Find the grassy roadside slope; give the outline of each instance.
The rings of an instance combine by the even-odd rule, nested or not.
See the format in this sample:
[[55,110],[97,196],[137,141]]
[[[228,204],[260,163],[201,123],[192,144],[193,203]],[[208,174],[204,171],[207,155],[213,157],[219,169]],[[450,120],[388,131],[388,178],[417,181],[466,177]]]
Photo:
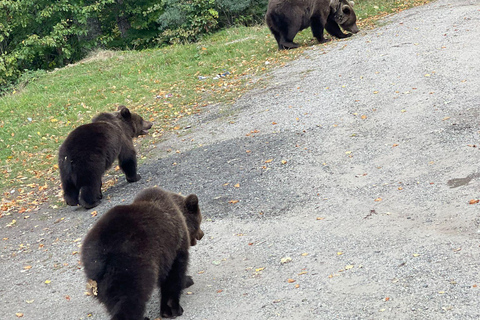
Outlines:
[[[155,123],[151,135],[141,139],[142,155],[146,154],[149,147],[159,141],[165,131],[176,130],[176,121],[180,118],[200,111],[201,107],[212,103],[233,101],[252,86],[251,78],[269,69],[277,67],[297,57],[314,44],[309,28],[298,35],[295,40],[303,45],[300,49],[280,52],[276,50],[276,42],[264,25],[253,27],[243,27],[227,29],[207,37],[198,43],[141,51],[98,52],[82,62],[48,73],[42,72],[34,73],[28,82],[11,94],[0,98],[0,189],[2,196],[0,207],[0,218],[15,212],[24,213],[36,210],[41,203],[60,204],[62,199],[56,155],[59,146],[65,138],[75,127],[88,122],[96,113],[115,110],[116,106],[123,104]],[[428,2],[428,0],[358,0],[355,7],[360,28],[371,27],[380,17]],[[105,183],[105,189],[115,182],[113,178]]]

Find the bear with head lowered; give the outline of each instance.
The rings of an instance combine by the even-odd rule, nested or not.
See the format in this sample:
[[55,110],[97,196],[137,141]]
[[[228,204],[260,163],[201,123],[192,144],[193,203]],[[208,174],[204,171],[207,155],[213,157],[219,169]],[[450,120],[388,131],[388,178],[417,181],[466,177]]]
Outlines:
[[119,165],[125,175],[128,182],[138,181],[141,177],[137,173],[137,164],[136,153],[132,139],[141,135],[148,134],[147,130],[152,127],[152,123],[143,119],[140,115],[133,113],[124,106],[120,106],[116,112],[100,114],[93,119],[91,123],[79,126],[69,134],[59,149],[58,162],[65,202],[73,207],[79,204],[83,207],[88,209],[98,205],[102,197],[101,187],[103,174],[110,168],[114,161],[118,157]]
[[160,288],[161,297],[160,308],[162,317],[170,318],[182,315],[184,311],[179,302],[183,289],[193,284],[191,277],[186,275],[189,258],[189,247],[195,245],[205,235],[200,228],[201,218],[197,195],[192,194],[185,197],[156,187],[152,187],[142,190],[130,205],[120,205],[111,209],[100,218],[88,233],[82,245],[81,257],[88,281],[95,283],[96,296],[106,307],[112,319],[143,320],[146,305],[157,283]]
[[356,22],[356,16],[353,7],[353,1],[343,0],[269,0],[266,15],[266,23],[276,40],[278,45],[279,50],[296,48],[300,46],[293,41],[297,33],[302,30],[310,27],[314,37],[321,43],[326,42],[324,35],[324,29],[333,36],[341,39],[342,38],[351,37],[351,33],[344,34],[341,29],[355,33],[359,32]]

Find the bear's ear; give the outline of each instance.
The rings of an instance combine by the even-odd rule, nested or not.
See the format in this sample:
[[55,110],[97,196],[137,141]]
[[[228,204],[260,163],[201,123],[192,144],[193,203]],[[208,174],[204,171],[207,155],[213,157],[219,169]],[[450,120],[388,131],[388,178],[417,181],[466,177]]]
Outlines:
[[186,197],[184,201],[185,201],[186,208],[187,208],[189,212],[196,213],[198,210],[198,198],[195,194],[191,194]]
[[124,106],[119,106],[118,111],[119,109],[121,117],[125,119],[129,119],[131,118],[131,114],[129,110],[129,109]]

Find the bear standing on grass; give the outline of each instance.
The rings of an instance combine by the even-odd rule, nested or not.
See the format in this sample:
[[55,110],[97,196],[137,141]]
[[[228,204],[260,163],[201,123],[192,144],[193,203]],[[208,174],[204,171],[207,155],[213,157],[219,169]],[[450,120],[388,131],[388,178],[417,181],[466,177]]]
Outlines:
[[141,177],[137,173],[137,164],[136,153],[132,139],[141,135],[148,134],[147,130],[152,127],[152,123],[144,120],[140,115],[131,112],[124,106],[119,106],[118,111],[110,113],[102,113],[95,117],[90,124],[81,125],[69,134],[59,150],[59,168],[64,196],[66,203],[71,206],[80,205],[87,209],[92,208],[98,205],[102,196],[101,187],[102,183],[101,179],[105,171],[109,169],[116,158],[118,158],[119,165],[125,175],[128,182],[137,182]]
[[179,303],[181,293],[184,288],[193,284],[192,278],[186,275],[189,256],[189,247],[195,245],[204,235],[200,227],[202,217],[199,209],[197,196],[193,194],[186,197],[155,187],[142,190],[130,205],[120,205],[113,208],[103,215],[88,233],[83,243],[81,257],[89,283],[93,283],[93,293],[106,307],[112,319],[143,320],[146,305],[156,284],[160,287],[161,293],[160,309],[162,317],[170,318],[182,315],[183,309]]

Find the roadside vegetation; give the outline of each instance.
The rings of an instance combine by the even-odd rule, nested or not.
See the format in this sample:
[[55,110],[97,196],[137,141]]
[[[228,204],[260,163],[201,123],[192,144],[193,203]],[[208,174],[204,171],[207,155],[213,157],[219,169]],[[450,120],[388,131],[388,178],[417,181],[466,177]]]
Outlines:
[[[63,204],[56,155],[58,148],[68,134],[79,125],[87,123],[99,112],[114,111],[118,105],[125,105],[154,123],[150,135],[136,140],[142,151],[138,154],[143,157],[163,136],[165,132],[179,130],[178,119],[201,111],[203,107],[220,102],[227,103],[232,102],[253,86],[261,85],[254,77],[273,68],[280,66],[302,54],[314,44],[309,28],[298,34],[295,40],[303,45],[300,49],[287,51],[277,51],[277,44],[265,24],[251,26],[235,26],[204,35],[195,43],[177,43],[162,47],[139,50],[96,50],[80,61],[61,68],[46,71],[40,69],[23,73],[8,93],[0,97],[0,189],[2,196],[0,207],[0,217],[16,212],[27,213],[35,210],[44,202],[54,206]],[[380,18],[413,6],[425,4],[429,0],[358,0],[354,6],[360,29],[370,28]],[[114,185],[118,173],[114,167],[107,175],[104,188]]]

